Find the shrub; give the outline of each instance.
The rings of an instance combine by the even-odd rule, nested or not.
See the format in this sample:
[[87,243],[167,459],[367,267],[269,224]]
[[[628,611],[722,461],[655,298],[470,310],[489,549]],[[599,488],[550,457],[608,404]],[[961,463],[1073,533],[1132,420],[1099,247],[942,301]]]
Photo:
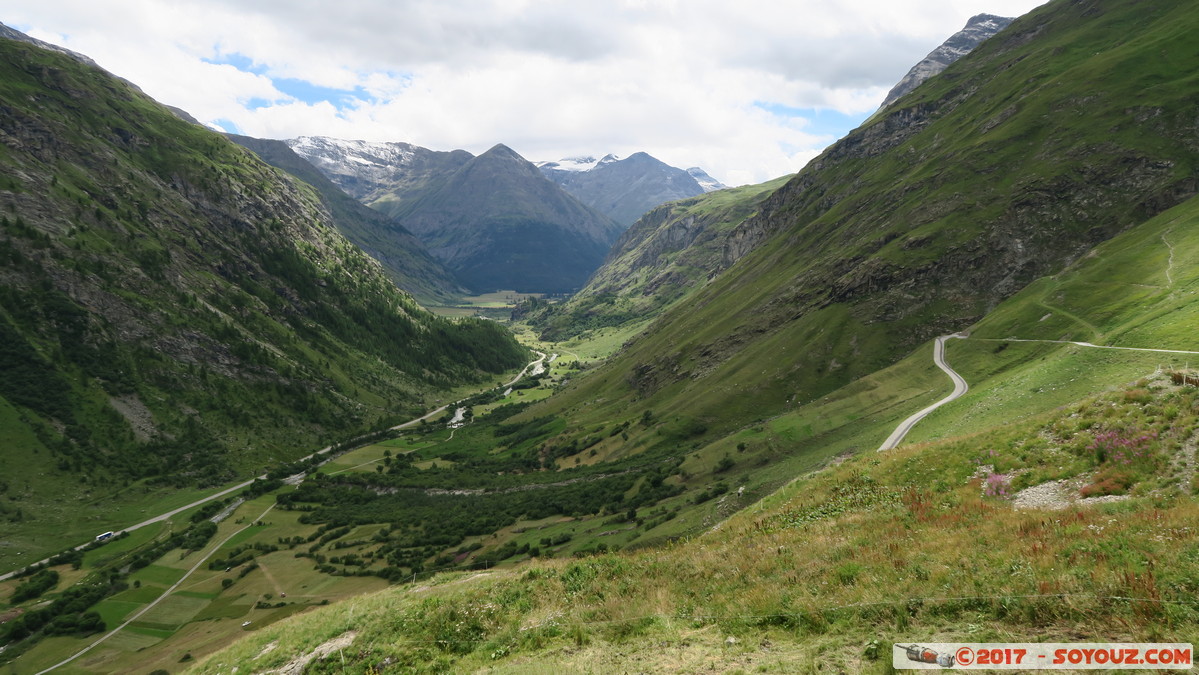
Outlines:
[[1083,498],[1108,495],[1120,495],[1125,494],[1135,481],[1130,473],[1109,469],[1097,475],[1094,482],[1080,490],[1080,494]]

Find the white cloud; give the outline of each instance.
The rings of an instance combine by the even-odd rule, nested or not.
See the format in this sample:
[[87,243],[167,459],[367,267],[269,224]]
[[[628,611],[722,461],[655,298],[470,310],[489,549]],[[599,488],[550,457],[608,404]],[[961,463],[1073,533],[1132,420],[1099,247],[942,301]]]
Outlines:
[[[798,169],[845,129],[817,128],[802,118],[768,112],[755,103],[836,112],[857,120],[866,117],[905,71],[978,12],[1017,16],[1040,3],[1036,0],[843,0],[834,4],[809,0],[760,0],[746,4],[703,0],[458,0],[259,0],[251,4],[240,0],[10,0],[0,21],[85,54],[163,102],[183,108],[205,122],[228,119],[246,134],[275,138],[314,135],[411,142],[437,149],[463,148],[477,153],[501,141],[531,159],[554,159],[571,154],[645,151],[678,166],[700,165],[728,184],[760,181]],[[364,90],[371,98],[349,106],[300,100],[281,91],[283,77],[334,90]],[[235,54],[255,63],[255,74],[217,63]]]

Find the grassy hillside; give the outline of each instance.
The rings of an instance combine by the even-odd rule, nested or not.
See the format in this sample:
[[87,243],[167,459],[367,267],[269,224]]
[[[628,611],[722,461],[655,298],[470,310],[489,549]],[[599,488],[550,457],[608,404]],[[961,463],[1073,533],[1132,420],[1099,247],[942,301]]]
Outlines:
[[137,501],[167,498],[170,489],[212,485],[254,472],[407,415],[447,389],[519,367],[526,353],[503,329],[483,321],[450,322],[426,313],[386,277],[378,265],[339,234],[318,195],[217,134],[180,120],[141,93],[97,68],[23,43],[0,39],[0,92],[7,121],[0,153],[0,394],[4,433],[13,441],[0,451],[5,527],[2,567],[95,534],[96,526]]
[[1064,269],[1096,244],[1186,199],[1196,191],[1195,167],[1199,149],[1193,142],[1194,73],[1183,65],[1196,55],[1190,31],[1199,26],[1199,14],[1189,2],[1160,2],[1147,9],[1138,3],[1111,0],[1087,4],[1051,3],[1027,15],[905,99],[901,106],[834,145],[762,204],[760,214],[741,223],[728,238],[727,254],[738,262],[666,313],[608,364],[533,414],[560,413],[570,416],[576,438],[594,423],[637,419],[646,411],[703,430],[702,441],[804,406],[862,376],[892,364],[935,335],[967,327],[1008,296],[1042,276]]
[[[639,553],[531,563],[512,570],[441,577],[431,584],[393,589],[266,628],[203,661],[190,672],[209,673],[273,668],[316,653],[310,672],[368,672],[386,667],[415,671],[562,672],[696,670],[776,672],[889,672],[891,643],[917,641],[1190,641],[1199,627],[1198,585],[1194,449],[1198,393],[1160,378],[1073,405],[1060,411],[964,438],[909,446],[882,455],[864,454],[804,478],[711,531],[684,544]],[[1019,488],[1068,473],[1082,479],[1062,494],[1063,510],[1020,509]],[[1124,501],[1078,502],[1112,473],[1129,475]],[[1138,447],[1124,456],[1106,450],[1116,440],[1130,440]],[[340,637],[339,649],[318,649]]]
[[756,213],[761,202],[789,179],[784,177],[763,184],[723,190],[663,205],[648,212],[622,235],[609,253],[604,265],[594,274],[585,287],[560,306],[531,303],[522,310],[547,340],[562,340],[584,331],[653,319],[668,307],[699,288],[732,263],[724,257],[727,238],[734,228]]

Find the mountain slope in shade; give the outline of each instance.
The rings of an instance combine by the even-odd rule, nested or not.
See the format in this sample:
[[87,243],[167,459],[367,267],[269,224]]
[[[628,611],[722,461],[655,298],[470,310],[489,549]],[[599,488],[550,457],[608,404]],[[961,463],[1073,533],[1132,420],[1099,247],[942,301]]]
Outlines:
[[987,14],[980,14],[971,18],[963,29],[949,38],[913,67],[889,92],[880,108],[886,108],[926,80],[942,72],[951,64],[970,52],[980,44],[1008,26],[1015,19]]
[[283,141],[259,139],[229,134],[228,138],[254,152],[265,161],[316,188],[342,234],[381,263],[396,285],[425,302],[437,303],[446,301],[465,292],[442,264],[430,256],[418,239],[392,219],[364,205],[346,193],[311,164],[296,153]]
[[568,191],[582,202],[627,227],[651,209],[664,203],[695,196],[723,186],[698,168],[685,171],[668,165],[642,151],[622,160],[609,154],[599,160],[589,157],[564,159],[557,162],[542,162],[537,165],[545,175]]
[[618,225],[584,205],[542,175],[536,167],[505,146],[499,145],[465,163],[460,169],[396,208],[395,217],[423,241],[433,255],[446,263],[460,281],[475,291],[506,289],[534,292],[566,292],[580,288],[600,263],[621,229]]

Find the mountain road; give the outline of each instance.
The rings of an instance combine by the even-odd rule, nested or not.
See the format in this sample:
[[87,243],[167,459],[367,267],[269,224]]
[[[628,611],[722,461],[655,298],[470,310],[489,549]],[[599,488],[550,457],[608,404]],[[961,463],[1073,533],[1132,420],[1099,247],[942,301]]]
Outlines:
[[901,422],[877,450],[884,451],[897,447],[912,428],[928,415],[938,408],[959,398],[967,392],[969,387],[966,381],[945,362],[945,342],[949,339],[966,339],[965,335],[959,333],[939,337],[935,340],[933,358],[935,365],[947,374],[954,383],[954,388],[951,394],[916,413]]

